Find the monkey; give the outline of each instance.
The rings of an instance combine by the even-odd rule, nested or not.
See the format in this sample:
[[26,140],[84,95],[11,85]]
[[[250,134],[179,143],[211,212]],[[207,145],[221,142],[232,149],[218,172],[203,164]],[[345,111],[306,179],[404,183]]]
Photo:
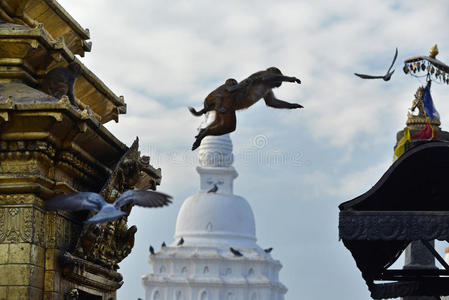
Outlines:
[[73,92],[75,82],[77,78],[81,73],[81,67],[77,62],[72,62],[66,67],[57,67],[49,71],[43,78],[41,84],[41,90],[46,93],[59,99],[64,95],[67,95],[72,105],[79,108],[76,103],[75,98]]
[[225,92],[230,92],[232,87],[237,85],[239,83],[234,79],[229,77],[224,84],[220,86],[209,94],[204,101],[204,108],[198,112],[192,107],[188,108],[191,113],[196,116],[200,116],[212,110],[214,110],[220,113],[225,113],[226,111],[222,105]]
[[247,108],[254,104],[262,98],[264,98],[266,105],[270,107],[290,109],[303,108],[300,104],[287,102],[276,98],[272,90],[274,88],[280,87],[283,82],[291,82],[302,83],[299,79],[295,77],[284,76],[278,68],[272,67],[265,70],[257,72],[240,82],[236,84],[235,80],[229,79],[222,85],[209,94],[204,101],[204,108],[198,112],[190,106],[189,110],[193,115],[198,116],[212,110],[216,110],[215,120],[205,128],[200,130],[192,147],[192,151],[199,147],[203,138],[209,135],[221,135],[235,131],[236,127],[236,116],[235,111]]

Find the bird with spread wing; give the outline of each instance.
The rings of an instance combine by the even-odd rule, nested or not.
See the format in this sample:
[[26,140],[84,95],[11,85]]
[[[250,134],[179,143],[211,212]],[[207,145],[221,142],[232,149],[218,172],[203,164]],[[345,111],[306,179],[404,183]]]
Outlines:
[[353,73],[357,76],[363,79],[382,79],[385,81],[389,81],[395,70],[391,71],[392,68],[395,62],[398,55],[398,50],[396,47],[396,50],[393,61],[386,73],[385,75],[379,76],[367,75],[365,74]]
[[114,220],[126,215],[126,213],[120,209],[127,204],[145,207],[161,207],[170,204],[172,197],[163,193],[150,190],[129,190],[122,193],[118,199],[113,203],[107,203],[100,194],[91,192],[82,192],[56,196],[46,201],[45,205],[48,210],[55,210],[78,211],[86,210],[97,213],[93,217],[89,218],[85,223],[102,223]]

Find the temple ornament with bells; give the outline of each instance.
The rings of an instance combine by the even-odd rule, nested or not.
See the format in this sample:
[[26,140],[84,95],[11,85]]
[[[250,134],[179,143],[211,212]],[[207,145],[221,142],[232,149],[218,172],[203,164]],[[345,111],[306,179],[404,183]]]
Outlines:
[[[447,175],[449,171],[449,133],[441,130],[439,116],[433,104],[430,89],[432,81],[448,83],[449,67],[437,59],[438,49],[436,45],[430,50],[430,56],[417,56],[405,60],[404,73],[417,77],[419,72],[424,72],[427,84],[418,88],[411,110],[408,115],[407,126],[397,134],[397,144],[395,148],[395,160],[391,166],[371,189],[357,197],[339,205],[339,237],[345,246],[351,253],[373,299],[388,299],[401,297],[405,300],[418,299],[441,299],[440,297],[449,295],[449,266],[434,248],[434,240],[449,241],[449,191],[447,187]],[[390,268],[405,250],[405,264],[400,270]],[[442,268],[435,266],[435,259],[441,264]]]
[[436,56],[440,53],[436,44],[431,48],[429,56],[418,56],[409,58],[404,61],[404,65],[403,70],[405,74],[409,74],[413,76],[418,76],[414,74],[422,72],[426,72],[426,74],[427,80],[431,80],[432,78],[436,81],[443,83],[449,84],[449,66],[437,59]]
[[394,159],[397,159],[409,149],[418,144],[431,140],[440,140],[449,141],[449,133],[440,129],[441,122],[439,114],[436,109],[431,94],[431,88],[432,82],[443,84],[449,84],[449,66],[436,58],[439,52],[436,44],[430,50],[429,56],[417,56],[409,58],[405,60],[403,69],[404,73],[417,78],[426,77],[426,86],[420,86],[417,90],[409,112],[404,130],[398,132],[398,141],[395,148]]

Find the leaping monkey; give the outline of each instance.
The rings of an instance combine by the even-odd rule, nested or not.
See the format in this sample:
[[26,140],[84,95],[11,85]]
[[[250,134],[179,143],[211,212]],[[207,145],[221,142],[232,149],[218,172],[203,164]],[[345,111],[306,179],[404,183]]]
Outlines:
[[229,79],[222,85],[210,93],[206,98],[204,102],[204,108],[197,112],[194,108],[189,107],[190,112],[196,116],[200,116],[205,113],[214,110],[216,111],[215,120],[205,128],[200,130],[192,147],[192,151],[199,147],[203,138],[209,135],[221,135],[232,132],[236,129],[236,110],[246,109],[258,101],[263,98],[267,106],[275,108],[283,108],[288,109],[303,108],[301,104],[291,103],[277,99],[271,89],[280,87],[283,82],[291,82],[302,83],[299,79],[295,77],[284,76],[278,68],[271,67],[266,70],[257,72],[251,75],[239,83],[234,79]]

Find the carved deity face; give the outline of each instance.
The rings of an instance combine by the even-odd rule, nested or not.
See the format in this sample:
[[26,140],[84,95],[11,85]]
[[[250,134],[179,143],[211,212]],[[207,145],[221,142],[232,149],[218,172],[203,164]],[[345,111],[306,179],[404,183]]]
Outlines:
[[423,97],[424,93],[424,89],[425,88],[422,87],[418,88],[418,89],[415,95],[415,99],[417,100],[421,100]]

